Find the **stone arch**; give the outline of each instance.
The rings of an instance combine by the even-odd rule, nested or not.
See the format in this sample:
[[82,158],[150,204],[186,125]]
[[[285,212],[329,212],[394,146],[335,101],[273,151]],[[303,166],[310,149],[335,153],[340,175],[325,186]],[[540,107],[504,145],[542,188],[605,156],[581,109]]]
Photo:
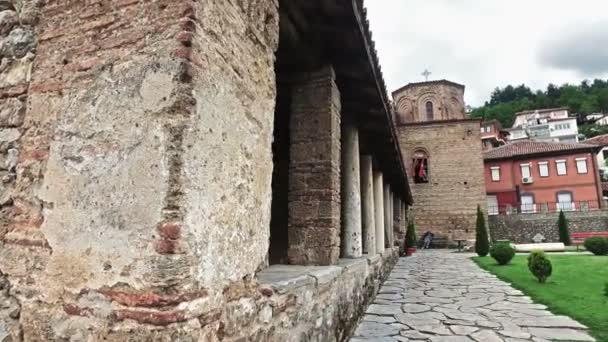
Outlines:
[[414,114],[414,109],[412,105],[412,99],[405,96],[398,99],[396,106],[397,111],[396,120],[397,123],[407,123],[415,121]]
[[426,93],[421,95],[418,100],[418,116],[417,121],[429,121],[427,117],[427,105],[429,102],[432,104],[433,114],[433,120],[437,120],[440,116],[441,108],[440,102],[436,93],[432,92]]
[[414,183],[418,184],[423,183],[428,183],[430,178],[430,155],[427,149],[423,147],[416,147],[413,152],[411,162],[411,168],[412,176]]
[[462,102],[457,98],[452,96],[449,100],[448,113],[448,117],[451,118],[458,118],[463,116],[464,112],[464,106]]

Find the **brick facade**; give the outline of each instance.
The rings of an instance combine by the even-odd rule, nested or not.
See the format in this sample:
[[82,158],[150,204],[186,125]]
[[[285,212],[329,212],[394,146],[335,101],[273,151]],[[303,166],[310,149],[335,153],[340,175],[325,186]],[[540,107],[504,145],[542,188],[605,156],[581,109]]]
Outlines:
[[[330,30],[332,24],[354,34],[345,56],[328,56],[344,50],[321,51],[333,41],[318,42],[310,56],[323,56],[331,61],[290,60],[282,65],[294,66],[297,76],[292,98],[290,185],[290,261],[301,265],[268,265],[271,214],[275,107],[277,100],[279,18],[287,17],[276,0],[191,2],[162,0],[58,1],[1,1],[0,7],[11,12],[0,17],[3,67],[0,80],[0,304],[0,340],[23,341],[103,340],[110,341],[283,341],[296,336],[304,340],[344,340],[397,258],[395,249],[384,249],[355,260],[338,260],[340,247],[340,123],[343,94],[359,99],[358,88],[338,93],[338,82],[348,83],[351,70],[376,70],[355,75],[368,90],[383,87],[376,58],[368,57],[371,33],[352,19],[355,10],[365,20],[363,10],[354,2],[334,13],[323,1],[284,1],[304,19],[323,18],[327,25],[303,25],[314,30]],[[360,112],[376,125],[372,130],[361,124],[360,130],[372,143],[366,150],[402,197],[411,199],[389,119],[385,92],[362,91],[370,97]],[[333,40],[326,32],[314,31],[301,34]],[[283,273],[280,279],[259,276],[276,269]],[[300,66],[308,61],[322,71]],[[332,265],[309,269],[303,264]]]
[[307,264],[330,265],[335,263],[340,255],[340,215],[341,211],[340,192],[340,141],[341,137],[340,116],[340,94],[335,83],[335,75],[331,66],[317,72],[302,76],[295,83],[292,94],[292,110],[290,123],[291,139],[289,193],[289,235],[290,247],[288,255],[291,264]]
[[[476,209],[479,204],[484,211],[486,207],[484,173],[481,150],[479,120],[464,120],[455,122],[440,122],[421,125],[402,125],[398,127],[399,142],[409,171],[411,188],[415,201],[412,211],[419,235],[431,230],[438,237],[444,237],[448,239],[461,238],[473,239],[475,235]],[[418,149],[428,152],[429,183],[416,184],[412,177],[412,156]]]

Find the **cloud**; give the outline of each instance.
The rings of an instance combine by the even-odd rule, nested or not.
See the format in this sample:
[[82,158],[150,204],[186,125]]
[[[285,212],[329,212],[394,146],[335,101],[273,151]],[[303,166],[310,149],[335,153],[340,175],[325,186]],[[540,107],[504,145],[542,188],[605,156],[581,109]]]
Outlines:
[[576,72],[582,76],[591,76],[608,72],[608,21],[603,21],[577,28],[569,27],[563,29],[562,34],[555,35],[556,38],[549,38],[541,44],[541,50],[539,54],[540,63],[558,69],[571,70]]
[[[370,22],[389,92],[409,83],[423,81],[422,71],[427,68],[432,72],[431,79],[446,79],[466,85],[465,100],[468,105],[479,106],[488,100],[493,88],[524,83],[534,89],[544,89],[548,84],[577,83],[586,78],[608,78],[608,40],[608,26],[590,25],[585,23],[608,23],[608,0],[585,0],[575,7],[567,0],[403,0],[366,0]],[[579,27],[587,28],[574,30]]]

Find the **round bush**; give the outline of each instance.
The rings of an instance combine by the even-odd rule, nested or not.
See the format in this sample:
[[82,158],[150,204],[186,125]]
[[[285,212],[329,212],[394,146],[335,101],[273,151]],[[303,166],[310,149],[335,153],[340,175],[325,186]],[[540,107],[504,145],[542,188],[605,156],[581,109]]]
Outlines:
[[490,251],[490,256],[496,260],[499,265],[506,265],[511,261],[515,254],[515,250],[508,244],[504,243],[500,243],[493,246]]
[[537,278],[540,283],[545,283],[546,279],[552,274],[552,266],[550,260],[546,258],[546,257],[542,251],[532,251],[528,257],[528,267],[532,274]]
[[608,239],[600,237],[592,237],[585,240],[584,245],[586,249],[596,255],[608,255]]

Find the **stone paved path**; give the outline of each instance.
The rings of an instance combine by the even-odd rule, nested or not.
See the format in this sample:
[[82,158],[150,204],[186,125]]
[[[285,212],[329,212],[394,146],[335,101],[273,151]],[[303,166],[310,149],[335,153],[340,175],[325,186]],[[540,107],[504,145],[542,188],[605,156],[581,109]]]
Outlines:
[[446,251],[420,251],[413,257],[401,258],[388,279],[380,290],[374,302],[368,309],[350,342],[375,341],[488,342],[553,341],[596,341],[586,332],[586,327],[568,317],[555,315],[546,310],[544,305],[536,304],[529,298],[489,273],[481,269],[470,260],[470,254],[453,253]]

